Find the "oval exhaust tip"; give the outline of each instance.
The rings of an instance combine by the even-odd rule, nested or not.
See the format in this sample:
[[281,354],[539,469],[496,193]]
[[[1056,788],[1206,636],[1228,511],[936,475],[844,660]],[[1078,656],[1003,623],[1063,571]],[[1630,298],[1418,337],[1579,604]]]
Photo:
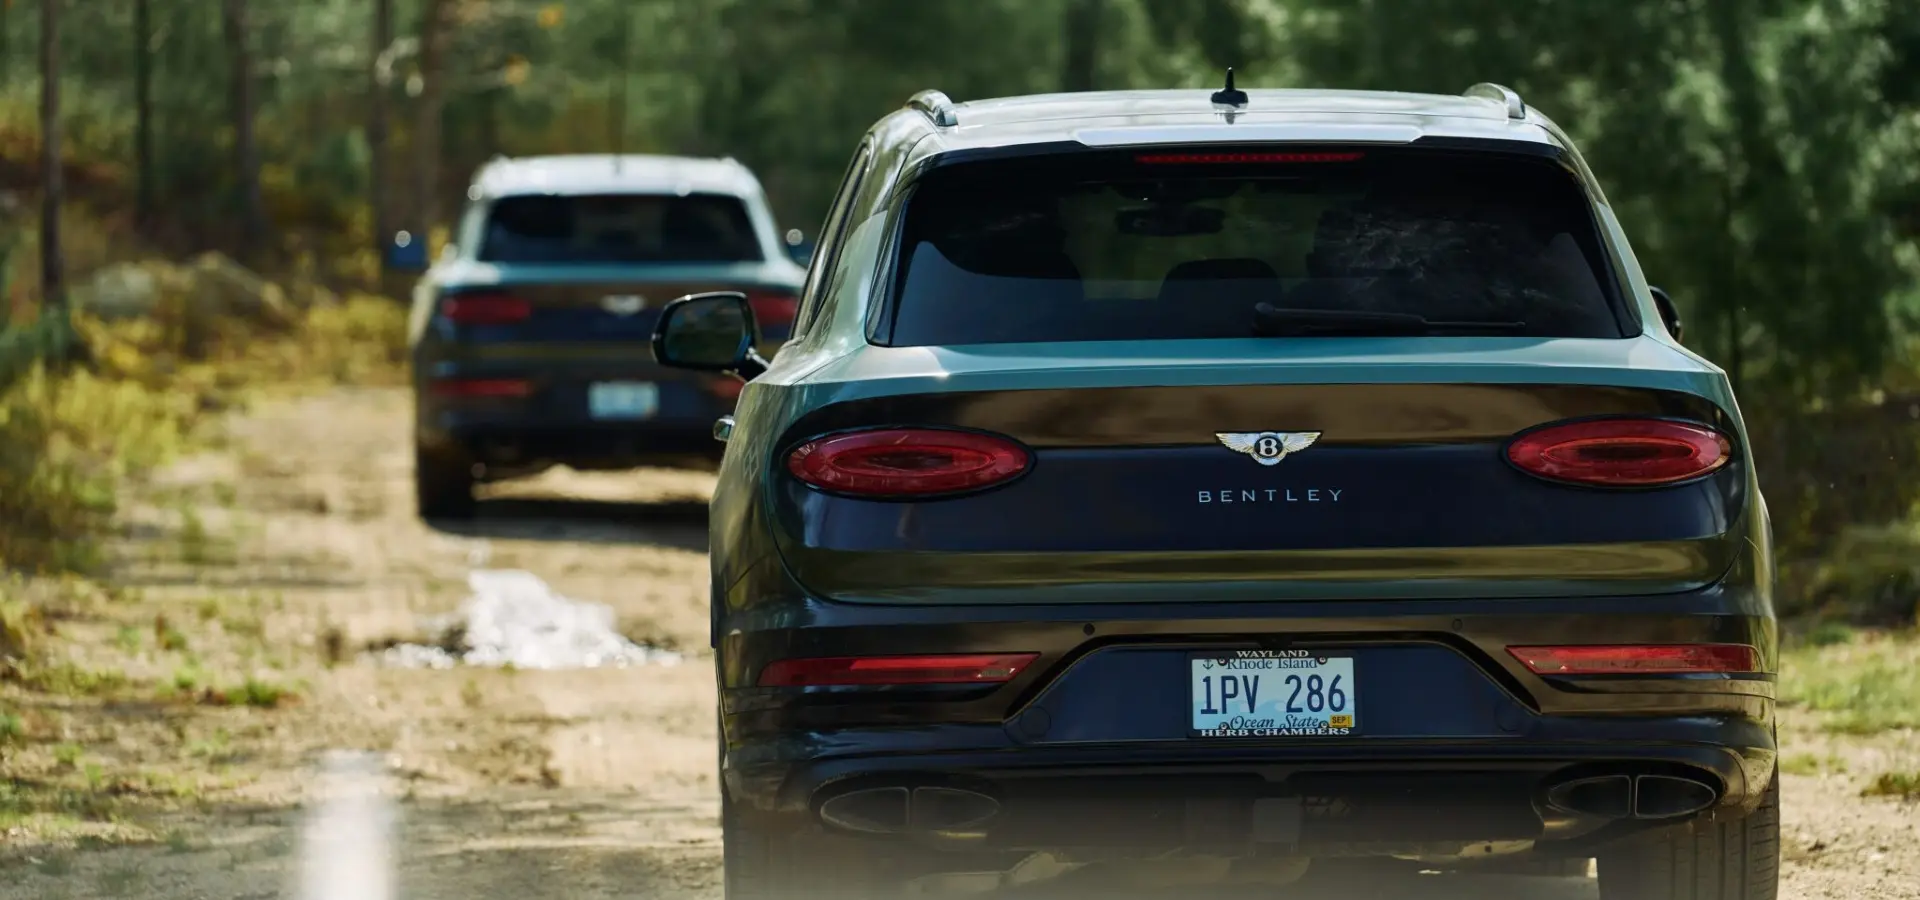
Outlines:
[[1547,803],[1554,808],[1568,812],[1612,818],[1627,818],[1633,814],[1633,782],[1629,776],[1621,774],[1572,779],[1549,787],[1546,797]]
[[820,805],[819,815],[821,819],[833,825],[852,831],[877,834],[893,834],[905,831],[908,823],[909,791],[904,787],[880,787],[853,791],[830,798]]
[[1713,805],[1718,799],[1719,793],[1713,786],[1691,778],[1661,775],[1641,775],[1636,778],[1634,794],[1634,816],[1644,819],[1663,819],[1680,817],[1699,812]]
[[943,787],[919,787],[913,791],[911,817],[914,828],[940,832],[974,828],[994,817],[999,812],[1000,804],[994,797],[971,790]]

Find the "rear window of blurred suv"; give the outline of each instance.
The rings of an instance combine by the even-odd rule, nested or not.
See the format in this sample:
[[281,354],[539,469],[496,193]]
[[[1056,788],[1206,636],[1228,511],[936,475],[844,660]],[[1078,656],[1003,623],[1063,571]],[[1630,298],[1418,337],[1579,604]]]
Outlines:
[[1081,152],[955,163],[929,170],[907,198],[893,297],[892,346],[1242,337],[1259,335],[1272,316],[1333,318],[1341,335],[1367,335],[1370,321],[1388,321],[1406,335],[1409,323],[1435,322],[1435,334],[1589,338],[1625,338],[1628,324],[1590,202],[1575,175],[1550,160],[1519,155],[1395,148],[1262,153],[1237,147],[1220,151]]
[[698,262],[717,263],[762,261],[765,256],[746,206],[738,197],[718,194],[661,195],[641,194],[607,194],[599,195],[540,195],[506,196],[494,201],[486,215],[477,258],[489,262],[543,264],[600,264]]

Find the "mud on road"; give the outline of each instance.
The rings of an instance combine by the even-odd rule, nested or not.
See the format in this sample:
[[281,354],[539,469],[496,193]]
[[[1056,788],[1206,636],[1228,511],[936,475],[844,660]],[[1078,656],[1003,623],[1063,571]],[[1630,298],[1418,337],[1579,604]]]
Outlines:
[[[543,900],[547,898],[718,898],[720,845],[714,776],[711,656],[706,646],[705,474],[657,471],[586,476],[564,471],[492,490],[472,523],[433,528],[413,516],[407,435],[411,401],[394,389],[344,391],[266,406],[231,420],[224,448],[158,474],[149,489],[187,500],[208,533],[228,536],[231,550],[216,561],[149,561],[129,549],[125,572],[149,597],[186,603],[210,590],[274,597],[260,633],[281,650],[275,662],[304,681],[297,706],[226,713],[219,783],[198,807],[160,824],[174,838],[159,846],[107,847],[63,855],[57,868],[34,856],[0,870],[0,897],[264,898],[290,895],[299,816],[317,754],[332,747],[372,750],[385,756],[398,796],[400,898]],[[1920,807],[1859,796],[1863,776],[1890,761],[1920,769],[1920,747],[1912,733],[1842,740],[1790,715],[1783,735],[1792,747],[1834,761],[1825,774],[1785,776],[1785,898],[1920,898]],[[530,571],[560,595],[608,605],[616,629],[635,645],[672,652],[636,665],[555,671],[520,668],[397,668],[378,663],[382,646],[434,639],[428,621],[459,609],[474,571]],[[1450,876],[1420,876],[1406,896],[1596,898],[1594,882]],[[1311,875],[1281,896],[1351,896],[1358,884]],[[127,753],[141,753],[140,722],[127,722]],[[153,760],[177,757],[154,738]]]

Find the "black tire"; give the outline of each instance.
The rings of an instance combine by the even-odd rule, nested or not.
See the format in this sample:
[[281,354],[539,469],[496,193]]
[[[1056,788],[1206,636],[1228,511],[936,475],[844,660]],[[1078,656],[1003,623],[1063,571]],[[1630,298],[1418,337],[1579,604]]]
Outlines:
[[470,464],[452,463],[417,450],[414,476],[417,513],[424,519],[454,519],[471,517],[476,506],[473,491],[475,481]]
[[1737,817],[1724,813],[1680,826],[1649,832],[1603,849],[1598,858],[1600,900],[1777,900],[1779,865],[1779,793],[1777,774],[1758,808],[1746,816]]

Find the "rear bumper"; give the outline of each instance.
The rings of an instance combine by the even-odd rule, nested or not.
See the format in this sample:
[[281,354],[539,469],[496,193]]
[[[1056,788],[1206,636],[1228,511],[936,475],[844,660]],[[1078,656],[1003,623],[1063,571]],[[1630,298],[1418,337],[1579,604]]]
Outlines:
[[[1548,798],[1564,781],[1615,776],[1628,792],[1638,776],[1678,776],[1711,789],[1703,809],[1735,813],[1756,806],[1776,767],[1773,694],[1778,642],[1769,598],[1738,565],[1728,579],[1702,590],[1670,595],[1488,600],[1099,603],[959,607],[833,603],[795,593],[753,601],[739,592],[780,582],[752,574],[735,587],[716,626],[726,742],[721,774],[735,810],[772,828],[832,822],[824,806],[850,791],[876,789],[911,798],[918,787],[949,787],[990,798],[996,816],[959,841],[1004,849],[1195,847],[1198,843],[1294,843],[1317,855],[1448,841],[1528,840],[1575,855],[1596,841],[1675,820],[1635,817],[1630,794],[1618,814],[1562,807]],[[1209,740],[1188,738],[1191,650],[1314,647],[1355,658],[1359,721],[1354,736]],[[1040,659],[1006,686],[910,689],[764,688],[753,686],[759,670],[777,658],[1034,651]],[[1748,676],[1542,677],[1505,652],[1508,646],[1603,643],[1745,643],[1759,648],[1766,672]]]
[[659,460],[694,458],[716,461],[723,455],[724,445],[712,438],[712,419],[559,425],[498,419],[421,427],[416,434],[419,447],[426,452],[454,459],[475,461],[508,471],[521,466],[564,464],[582,468],[624,468]]
[[[634,418],[596,418],[587,407],[585,382],[536,383],[534,394],[523,398],[444,398],[416,388],[416,444],[423,452],[452,460],[479,462],[508,472],[523,466],[566,464],[582,468],[619,468],[674,458],[720,459],[725,447],[712,436],[714,420],[732,411],[733,399],[716,396],[704,382],[684,379],[651,381],[658,385],[658,407],[650,413]],[[648,372],[629,380],[649,381]]]
[[[1654,774],[1688,778],[1714,788],[1712,807],[1738,812],[1757,805],[1775,764],[1771,731],[1760,723],[1677,718],[1608,721],[1551,720],[1512,740],[1373,742],[1251,746],[1035,746],[1011,728],[879,729],[837,732],[831,757],[794,759],[789,741],[753,741],[728,748],[724,776],[729,797],[747,821],[774,828],[823,824],[841,831],[850,820],[877,834],[897,834],[956,849],[1157,851],[1181,847],[1236,857],[1281,844],[1310,855],[1354,855],[1485,841],[1533,841],[1541,852],[1583,855],[1600,842],[1674,819],[1633,818],[1558,808],[1548,798],[1555,784],[1605,774]],[[946,744],[938,753],[915,749]]]

